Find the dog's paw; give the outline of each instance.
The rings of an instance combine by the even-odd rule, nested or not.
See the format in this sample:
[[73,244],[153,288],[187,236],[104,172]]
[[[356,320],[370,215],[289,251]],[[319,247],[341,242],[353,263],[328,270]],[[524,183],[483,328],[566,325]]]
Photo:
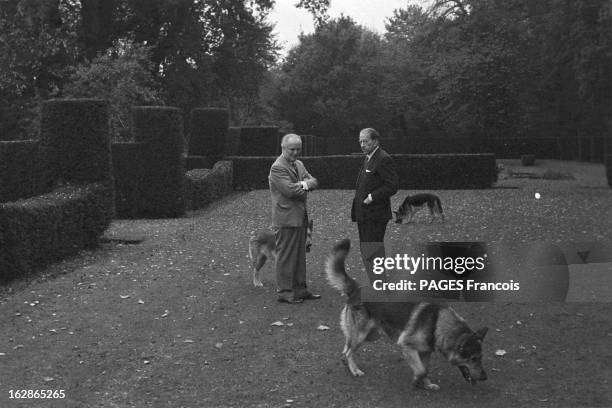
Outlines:
[[354,369],[350,369],[352,375],[356,377],[360,377],[365,375],[365,373],[361,370],[358,368],[352,368]]
[[431,383],[424,385],[424,388],[431,391],[438,391],[440,388],[437,384]]
[[413,381],[413,385],[417,388],[433,391],[437,391],[441,388],[436,384],[432,383],[428,378],[419,378],[421,379],[416,379]]
[[254,286],[257,287],[263,287],[263,283],[260,281],[258,281],[254,280],[253,283]]

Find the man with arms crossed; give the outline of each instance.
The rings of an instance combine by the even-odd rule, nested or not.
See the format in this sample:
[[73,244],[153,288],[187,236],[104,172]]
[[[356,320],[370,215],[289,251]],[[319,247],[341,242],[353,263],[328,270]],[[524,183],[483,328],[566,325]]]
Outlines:
[[307,205],[307,193],[318,186],[317,180],[310,175],[301,161],[297,159],[301,152],[302,144],[300,136],[293,134],[287,134],[282,139],[281,143],[282,153],[276,160],[270,169],[269,181],[272,203],[272,226],[276,234],[276,247],[277,253],[276,270],[278,301],[288,303],[301,303],[306,299],[319,299],[321,295],[315,295],[308,291],[306,283],[306,229],[308,224]]

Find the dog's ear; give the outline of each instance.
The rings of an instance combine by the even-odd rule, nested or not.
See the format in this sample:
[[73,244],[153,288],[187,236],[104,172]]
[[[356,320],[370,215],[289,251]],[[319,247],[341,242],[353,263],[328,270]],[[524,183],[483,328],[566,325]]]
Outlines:
[[314,220],[310,219],[308,225],[311,230],[313,229],[313,221]]
[[483,341],[485,336],[488,331],[488,327],[484,327],[475,332],[475,337],[481,341]]

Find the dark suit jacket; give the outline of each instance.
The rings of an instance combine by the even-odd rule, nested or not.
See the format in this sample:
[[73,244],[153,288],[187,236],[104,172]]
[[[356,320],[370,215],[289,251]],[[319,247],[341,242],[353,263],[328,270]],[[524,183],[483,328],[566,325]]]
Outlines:
[[303,190],[300,185],[300,181],[306,181],[310,192],[318,187],[317,180],[309,174],[304,165],[300,160],[296,160],[297,174],[290,162],[280,155],[271,167],[269,175],[269,181],[272,203],[272,227],[297,227],[304,226],[305,219],[307,214],[306,209],[306,202],[307,192]]
[[[398,190],[399,180],[393,161],[389,154],[379,147],[367,163],[365,161],[360,170],[357,180],[355,195],[352,205],[351,214],[351,219],[356,222],[373,221],[378,221],[385,222],[392,218],[390,199]],[[367,205],[363,203],[368,194],[371,194],[373,202]]]

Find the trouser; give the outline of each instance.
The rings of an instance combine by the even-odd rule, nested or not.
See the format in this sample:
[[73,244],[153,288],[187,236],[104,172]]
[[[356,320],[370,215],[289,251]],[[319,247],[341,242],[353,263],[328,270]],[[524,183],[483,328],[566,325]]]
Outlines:
[[374,281],[374,280],[383,278],[387,275],[383,274],[376,274],[373,270],[375,258],[385,258],[384,237],[388,221],[387,219],[383,221],[370,221],[358,222],[358,228],[360,244],[361,257],[366,270],[366,274],[371,285]]
[[291,296],[298,298],[307,294],[306,275],[306,254],[305,250],[306,240],[306,225],[299,227],[281,227],[276,232],[276,247],[277,253],[276,268],[277,290],[280,296],[288,297]]

